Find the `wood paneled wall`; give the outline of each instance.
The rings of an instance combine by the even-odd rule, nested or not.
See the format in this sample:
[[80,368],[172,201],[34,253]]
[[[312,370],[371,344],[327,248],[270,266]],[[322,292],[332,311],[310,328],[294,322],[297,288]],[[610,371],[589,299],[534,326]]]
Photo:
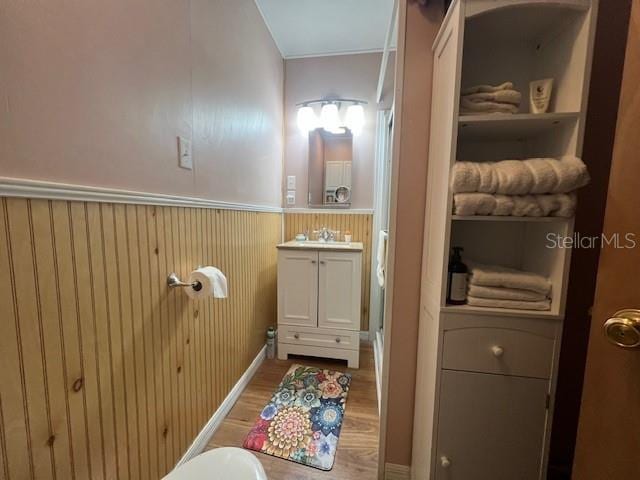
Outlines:
[[[276,246],[281,236],[281,214],[202,209],[1,198],[0,203],[0,311],[0,478],[13,480],[34,479],[159,479],[176,463],[264,344],[265,329],[276,320]],[[170,291],[165,285],[167,273],[175,271],[182,277],[199,264],[217,265],[229,278],[229,298],[194,302],[180,290]]]
[[366,332],[369,328],[369,311],[371,276],[372,230],[373,214],[355,214],[314,212],[312,213],[285,213],[285,241],[294,239],[296,234],[308,231],[311,236],[312,230],[317,230],[325,226],[331,229],[340,231],[341,235],[347,230],[351,230],[353,242],[362,242],[364,246],[362,276],[362,319],[361,330]]

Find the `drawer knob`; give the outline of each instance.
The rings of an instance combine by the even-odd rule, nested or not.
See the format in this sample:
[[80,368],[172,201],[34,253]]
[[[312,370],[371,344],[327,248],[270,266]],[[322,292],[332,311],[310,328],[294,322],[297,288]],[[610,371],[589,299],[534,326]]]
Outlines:
[[294,336],[295,339],[299,339],[300,337],[301,336],[297,333],[295,333]]
[[492,352],[495,357],[499,358],[503,356],[504,352],[504,351],[503,347],[499,346],[492,346],[491,349]]
[[335,343],[340,343],[341,341],[340,337],[336,337],[335,341],[337,342]]
[[441,456],[440,460],[442,468],[449,468],[449,467],[451,464],[450,460],[445,456]]

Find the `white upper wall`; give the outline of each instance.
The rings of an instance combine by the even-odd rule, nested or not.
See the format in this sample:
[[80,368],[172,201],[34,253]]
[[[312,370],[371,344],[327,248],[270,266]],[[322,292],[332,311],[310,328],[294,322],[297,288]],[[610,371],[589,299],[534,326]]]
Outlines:
[[[253,0],[214,1],[204,0],[182,0],[159,2],[152,0],[84,0],[80,2],[50,0],[43,2],[4,1],[0,18],[0,100],[0,176],[204,198],[213,200],[275,206],[281,206],[283,94],[283,61]],[[178,168],[177,135],[193,137],[194,171]]]
[[394,0],[255,0],[284,58],[379,51],[384,48],[385,37],[393,8]]

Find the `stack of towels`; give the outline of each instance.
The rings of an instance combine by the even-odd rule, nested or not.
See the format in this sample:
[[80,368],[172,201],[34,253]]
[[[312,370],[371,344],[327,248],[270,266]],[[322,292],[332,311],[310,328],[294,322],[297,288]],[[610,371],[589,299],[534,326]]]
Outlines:
[[504,308],[542,311],[551,309],[551,283],[548,278],[537,274],[499,266],[493,266],[470,263],[470,275],[467,301],[468,305],[483,307]]
[[451,177],[451,188],[454,194],[454,213],[461,216],[480,215],[544,217],[542,216],[573,217],[576,205],[575,190],[588,184],[590,179],[586,166],[579,158],[572,156],[564,156],[559,159],[551,158],[535,158],[523,160],[507,160],[496,162],[471,162],[459,161],[454,164]]
[[498,86],[484,85],[478,85],[462,90],[461,95],[460,114],[466,115],[496,113],[511,114],[518,113],[521,99],[521,93],[514,89],[514,84],[511,82],[506,82]]

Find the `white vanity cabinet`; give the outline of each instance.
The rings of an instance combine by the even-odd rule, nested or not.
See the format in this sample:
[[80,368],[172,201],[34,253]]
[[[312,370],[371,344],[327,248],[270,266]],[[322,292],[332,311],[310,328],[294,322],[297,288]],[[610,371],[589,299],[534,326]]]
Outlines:
[[350,368],[359,368],[359,339],[361,315],[361,291],[362,243],[319,244],[299,242],[288,242],[278,246],[278,358],[285,359],[291,354],[346,359]]

